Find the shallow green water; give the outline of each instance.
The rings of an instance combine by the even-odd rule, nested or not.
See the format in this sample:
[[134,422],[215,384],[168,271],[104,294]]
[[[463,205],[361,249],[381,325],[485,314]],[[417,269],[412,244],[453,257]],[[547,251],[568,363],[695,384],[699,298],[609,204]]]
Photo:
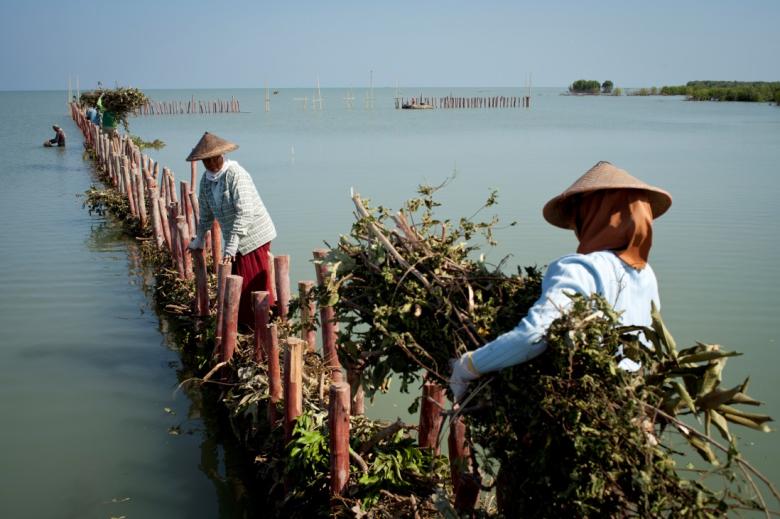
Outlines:
[[[392,108],[393,89],[376,89],[376,109],[363,111],[363,92],[355,91],[355,110],[345,108],[346,91],[325,89],[323,112],[304,111],[298,98],[313,95],[311,90],[282,90],[271,99],[271,112],[262,111],[262,90],[150,91],[156,100],[238,98],[245,113],[131,118],[131,131],[149,140],[160,137],[168,146],[151,154],[186,180],[190,170],[184,159],[203,131],[211,131],[242,146],[232,156],[251,172],[280,232],[273,252],[292,255],[291,280],[312,279],[311,250],[347,231],[353,219],[349,187],[385,206],[396,207],[422,182],[438,183],[457,172],[443,194],[444,214],[454,217],[472,214],[493,187],[500,191],[498,216],[520,224],[499,232],[500,247],[486,254],[495,262],[512,253],[509,265],[543,264],[576,248],[574,236],[545,224],[540,207],[598,160],[611,160],[644,180],[668,189],[675,197],[671,211],[657,222],[651,262],[659,278],[664,317],[681,346],[696,340],[715,342],[747,354],[729,362],[730,384],[750,373],[752,395],[768,402],[767,412],[780,417],[777,374],[780,361],[775,324],[780,276],[777,222],[780,190],[780,108],[764,105],[728,103],[689,103],[677,98],[560,97],[558,89],[536,90],[532,109],[397,111]],[[231,517],[230,501],[201,468],[201,453],[214,451],[198,420],[186,420],[188,400],[177,393],[176,355],[167,348],[124,242],[98,218],[88,216],[75,196],[90,185],[90,174],[80,155],[81,137],[65,115],[64,94],[59,93],[0,93],[3,189],[0,193],[0,343],[5,359],[0,366],[3,469],[0,473],[0,517],[214,517]],[[745,454],[780,483],[778,435],[745,434]],[[70,145],[66,150],[40,148],[52,122],[64,126]],[[384,417],[405,416],[404,403],[395,397],[379,400],[370,413]],[[522,95],[505,89],[455,89],[454,96]],[[183,421],[181,428],[195,432],[172,438],[167,430]],[[425,88],[422,95],[445,96],[450,90]],[[407,98],[420,89],[402,91]],[[129,502],[109,503],[128,496]]]

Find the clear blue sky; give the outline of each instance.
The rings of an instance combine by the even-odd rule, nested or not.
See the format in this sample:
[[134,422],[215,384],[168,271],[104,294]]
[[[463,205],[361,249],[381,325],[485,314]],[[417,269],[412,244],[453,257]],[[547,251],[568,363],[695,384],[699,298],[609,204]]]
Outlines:
[[632,87],[682,83],[694,79],[780,80],[780,0],[643,1],[457,1],[275,1],[129,0],[0,0],[0,90],[66,89],[68,75],[79,76],[82,89],[94,87],[97,81],[149,88],[260,87],[267,81],[272,87],[310,87],[318,75],[323,86],[364,86],[373,68],[375,86],[465,86],[522,86],[530,72],[537,86],[564,86],[579,78],[611,80],[618,86]]

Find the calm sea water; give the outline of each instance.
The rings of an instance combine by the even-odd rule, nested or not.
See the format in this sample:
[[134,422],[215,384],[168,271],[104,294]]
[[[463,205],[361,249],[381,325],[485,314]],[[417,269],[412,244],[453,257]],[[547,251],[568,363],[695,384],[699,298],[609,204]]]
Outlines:
[[[543,264],[576,248],[574,235],[547,225],[541,217],[541,206],[599,160],[610,160],[644,180],[668,189],[675,197],[671,211],[657,221],[651,262],[659,278],[664,316],[679,345],[688,346],[696,340],[719,343],[747,354],[729,361],[727,385],[750,375],[752,396],[767,401],[766,412],[780,417],[777,374],[780,361],[776,329],[780,280],[778,230],[780,187],[780,108],[765,105],[728,103],[688,103],[679,98],[560,97],[560,89],[536,89],[530,109],[394,111],[394,89],[376,89],[374,110],[364,110],[363,91],[354,90],[354,109],[346,108],[347,90],[323,89],[323,111],[311,111],[312,90],[284,89],[271,97],[271,112],[263,111],[263,91],[259,90],[148,91],[155,100],[238,98],[244,113],[131,118],[131,131],[147,139],[161,138],[168,146],[151,154],[183,179],[190,179],[186,156],[205,130],[240,144],[233,156],[252,174],[280,232],[273,252],[292,255],[291,280],[312,279],[311,251],[347,232],[353,219],[350,186],[375,203],[396,208],[422,183],[437,184],[454,177],[441,195],[444,217],[472,215],[494,187],[499,193],[498,217],[519,225],[499,231],[500,246],[485,253],[494,262],[511,253],[509,266]],[[132,246],[103,220],[86,214],[76,196],[91,184],[90,171],[81,158],[81,137],[65,114],[63,92],[0,93],[0,133],[3,189],[0,193],[0,344],[5,359],[0,365],[1,454],[0,507],[1,517],[234,517],[236,512],[219,479],[221,455],[197,418],[187,418],[190,404],[177,388],[177,355],[169,349],[143,289]],[[780,445],[777,434],[742,433],[744,453],[777,483],[780,479]],[[400,95],[457,96],[523,95],[507,89],[404,89]],[[393,397],[378,400],[371,414],[387,418],[405,415],[406,400]],[[53,122],[65,127],[70,145],[66,150],[40,148]],[[169,427],[178,425],[192,434],[169,436]]]

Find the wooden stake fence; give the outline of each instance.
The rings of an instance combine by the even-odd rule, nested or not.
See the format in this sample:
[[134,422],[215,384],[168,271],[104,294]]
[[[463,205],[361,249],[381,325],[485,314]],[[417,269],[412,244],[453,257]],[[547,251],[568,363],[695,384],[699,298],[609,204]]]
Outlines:
[[[153,243],[159,250],[168,252],[179,276],[186,280],[194,279],[195,299],[192,304],[193,314],[201,318],[215,314],[215,354],[219,362],[230,362],[236,347],[238,328],[238,311],[243,278],[230,274],[231,266],[222,264],[222,232],[215,219],[206,235],[203,250],[189,251],[189,243],[197,228],[198,210],[197,197],[194,191],[196,170],[192,166],[190,182],[179,182],[179,199],[173,172],[143,155],[129,138],[117,133],[107,134],[89,121],[75,104],[71,104],[72,117],[84,136],[86,146],[95,152],[98,165],[105,171],[109,184],[126,198],[131,215],[142,227],[150,224]],[[302,382],[304,353],[314,351],[316,339],[314,320],[317,304],[309,297],[314,281],[298,282],[300,299],[309,303],[301,305],[301,338],[286,338],[282,377],[281,354],[277,326],[270,322],[269,293],[253,292],[252,298],[255,315],[254,361],[267,363],[270,395],[268,414],[271,425],[282,419],[286,439],[290,439],[297,418],[303,411]],[[363,391],[350,392],[350,385],[358,387],[359,373],[349,372],[346,384],[337,353],[338,325],[335,321],[333,307],[319,306],[322,335],[322,357],[331,374],[329,416],[331,464],[330,489],[333,495],[343,494],[349,481],[350,460],[349,449],[350,414],[363,414]],[[473,510],[479,493],[479,483],[472,478],[468,469],[470,461],[465,424],[458,418],[451,423],[449,438],[450,460],[456,507],[462,513]],[[437,441],[443,422],[444,388],[432,382],[423,385],[418,438],[419,446],[439,452]],[[290,296],[289,255],[280,255],[273,259],[277,314],[283,320],[287,318]],[[317,283],[322,285],[331,273],[325,259],[327,251],[321,249],[313,251]],[[209,254],[217,282],[217,294],[212,308],[208,292],[208,260]],[[280,401],[284,402],[284,416],[276,416]]]
[[422,96],[409,98],[395,97],[395,109],[412,108],[418,108],[461,109],[482,109],[505,108],[530,108],[530,103],[531,97],[527,95],[525,96],[503,96],[481,97],[455,97],[451,96],[441,97],[424,97]]
[[136,110],[132,115],[139,116],[166,115],[201,114],[224,113],[236,113],[240,112],[240,103],[235,97],[231,96],[230,100],[210,100],[206,101],[191,99],[187,101],[150,101]]

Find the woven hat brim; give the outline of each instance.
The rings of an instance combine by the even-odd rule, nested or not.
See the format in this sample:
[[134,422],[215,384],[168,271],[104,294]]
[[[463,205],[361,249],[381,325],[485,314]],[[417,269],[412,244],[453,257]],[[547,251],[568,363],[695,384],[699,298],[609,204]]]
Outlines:
[[202,160],[207,158],[219,156],[238,149],[238,145],[231,143],[226,143],[210,149],[210,150],[200,152],[195,149],[194,148],[185,161],[195,161]]
[[575,229],[575,218],[572,206],[573,198],[579,195],[602,190],[629,189],[642,191],[647,194],[652,210],[654,220],[668,211],[672,203],[672,196],[665,190],[650,185],[639,186],[635,183],[628,183],[623,185],[611,185],[607,187],[594,187],[569,190],[551,199],[543,208],[543,215],[546,221],[555,226],[566,229]]

